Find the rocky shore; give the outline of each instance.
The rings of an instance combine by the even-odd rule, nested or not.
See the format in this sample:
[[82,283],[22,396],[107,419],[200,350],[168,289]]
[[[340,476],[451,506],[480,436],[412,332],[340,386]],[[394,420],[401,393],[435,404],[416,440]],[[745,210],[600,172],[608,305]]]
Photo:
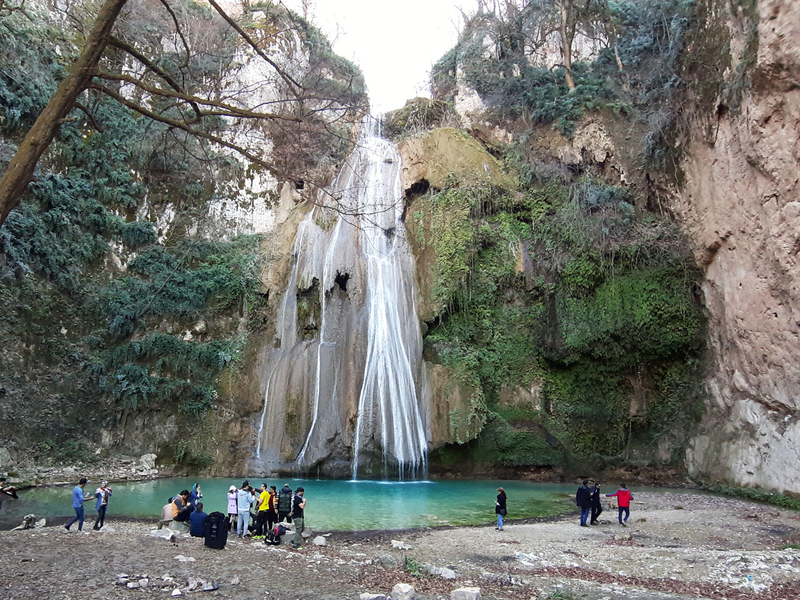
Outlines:
[[[577,516],[569,515],[533,523],[509,523],[502,533],[490,526],[371,532],[310,532],[304,548],[293,552],[288,545],[268,546],[259,540],[231,538],[222,552],[205,548],[201,540],[180,535],[170,540],[152,535],[152,523],[116,520],[112,514],[102,532],[67,533],[58,520],[41,529],[0,532],[4,558],[0,564],[0,597],[12,599],[65,598],[163,598],[184,595],[245,599],[404,599],[415,597],[421,600],[482,598],[499,600],[558,599],[624,600],[709,598],[715,600],[794,600],[800,596],[800,513],[758,504],[707,495],[677,493],[637,494],[628,527],[616,525],[616,512],[604,511],[599,527],[579,528]],[[513,518],[513,497],[508,506]],[[313,516],[306,523],[313,528]]]

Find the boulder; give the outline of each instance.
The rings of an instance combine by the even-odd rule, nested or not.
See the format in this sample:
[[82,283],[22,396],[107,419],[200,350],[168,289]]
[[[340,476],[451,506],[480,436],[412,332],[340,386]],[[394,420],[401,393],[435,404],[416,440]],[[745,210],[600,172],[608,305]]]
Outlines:
[[450,600],[480,600],[482,599],[480,588],[476,587],[463,587],[452,591],[450,596]]
[[394,556],[389,554],[381,555],[377,560],[377,562],[384,566],[391,567],[396,567],[398,564],[398,560]]
[[164,529],[160,530],[154,529],[156,530],[151,530],[149,534],[151,537],[158,538],[171,542],[175,542],[177,538],[176,532],[170,529]]
[[445,567],[440,567],[433,565],[427,564],[421,565],[421,570],[435,576],[441,577],[445,579],[456,579],[457,575],[455,571],[449,568]]
[[391,594],[391,600],[414,600],[416,597],[416,593],[414,589],[411,585],[404,583],[397,583],[393,588]]
[[149,471],[155,469],[155,465],[157,457],[156,454],[150,453],[141,456],[139,460],[141,467]]

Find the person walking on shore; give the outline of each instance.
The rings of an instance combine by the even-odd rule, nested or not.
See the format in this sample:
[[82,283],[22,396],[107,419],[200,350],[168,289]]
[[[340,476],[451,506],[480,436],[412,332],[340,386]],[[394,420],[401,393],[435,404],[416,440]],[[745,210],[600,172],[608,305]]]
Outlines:
[[243,539],[248,532],[250,517],[250,508],[255,500],[254,491],[248,480],[245,480],[242,485],[237,494],[238,519],[237,528],[237,536]]
[[588,480],[584,480],[576,493],[576,504],[581,509],[580,526],[588,527],[587,521],[589,517],[591,509],[591,491],[588,487]]
[[98,513],[97,518],[93,527],[94,531],[99,531],[104,526],[104,520],[109,501],[113,491],[108,486],[108,481],[103,480],[100,486],[95,492],[94,497],[97,498],[95,507]]
[[[632,494],[628,489],[626,484],[623,482],[617,492],[610,494],[606,494],[606,497],[617,497],[618,506],[619,524],[624,527],[625,527],[630,514],[630,503],[634,498]],[[623,520],[623,514],[625,515]]]
[[289,515],[293,524],[295,529],[292,543],[292,547],[297,550],[302,549],[302,534],[304,530],[304,510],[306,503],[304,496],[304,487],[298,487],[292,499],[292,506]]
[[600,489],[601,485],[600,482],[596,482],[591,490],[591,512],[590,525],[594,525],[598,524],[598,518],[603,511],[601,503],[601,494]]
[[76,513],[76,515],[69,523],[65,525],[65,529],[69,531],[72,524],[78,521],[78,531],[82,531],[85,513],[83,503],[94,499],[94,495],[84,495],[84,488],[88,480],[85,478],[81,478],[78,485],[73,488],[72,499],[72,506]]
[[495,529],[499,531],[504,531],[504,518],[507,513],[506,502],[507,498],[504,489],[501,487],[497,489],[498,493],[496,501],[495,511],[497,516],[497,525]]

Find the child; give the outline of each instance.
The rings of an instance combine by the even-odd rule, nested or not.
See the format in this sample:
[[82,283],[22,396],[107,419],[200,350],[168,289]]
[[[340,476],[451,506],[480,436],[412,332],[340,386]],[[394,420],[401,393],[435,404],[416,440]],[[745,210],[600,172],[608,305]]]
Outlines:
[[[628,489],[626,484],[622,483],[619,490],[614,493],[604,495],[607,497],[611,497],[615,496],[618,498],[619,520],[620,525],[626,528],[626,523],[629,517],[629,513],[630,501],[634,499],[634,497]],[[623,511],[626,514],[623,521]]]

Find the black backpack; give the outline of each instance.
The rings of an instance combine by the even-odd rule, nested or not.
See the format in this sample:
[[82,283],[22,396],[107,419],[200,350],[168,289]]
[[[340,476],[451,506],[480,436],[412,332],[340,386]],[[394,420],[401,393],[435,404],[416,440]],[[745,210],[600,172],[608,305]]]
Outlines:
[[289,492],[280,494],[278,500],[278,512],[289,513],[291,510],[291,503],[293,495],[290,490]]
[[205,539],[204,543],[206,547],[216,549],[223,549],[227,541],[229,523],[226,516],[219,512],[212,512],[206,520],[204,534]]
[[286,529],[282,524],[276,524],[273,529],[268,532],[265,538],[265,544],[272,545],[279,545],[281,542],[281,536],[285,535]]

